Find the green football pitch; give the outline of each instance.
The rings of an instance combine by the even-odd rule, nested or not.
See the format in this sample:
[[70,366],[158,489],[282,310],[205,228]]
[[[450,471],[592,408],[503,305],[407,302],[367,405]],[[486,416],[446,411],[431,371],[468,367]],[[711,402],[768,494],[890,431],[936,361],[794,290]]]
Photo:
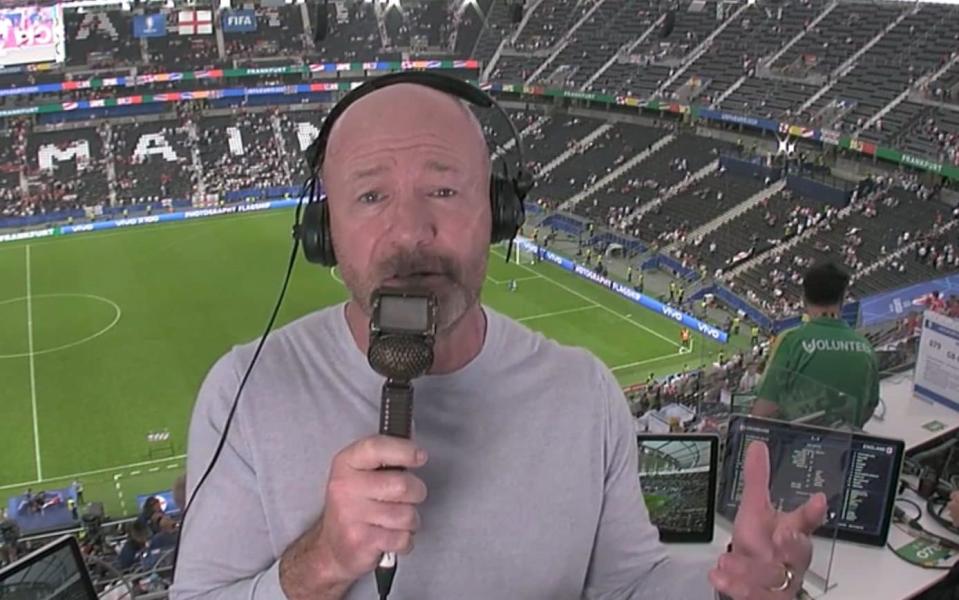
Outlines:
[[[135,495],[167,489],[182,470],[188,424],[197,389],[211,364],[234,344],[250,341],[260,334],[279,290],[290,246],[290,211],[273,211],[0,245],[0,505],[24,490],[60,487],[79,477],[86,486],[86,499],[103,501],[111,515],[134,512]],[[493,308],[562,343],[586,347],[612,368],[623,385],[709,361],[719,346],[696,335],[691,352],[680,353],[678,324],[550,264],[505,263],[502,248],[493,248],[483,300]],[[279,320],[281,324],[348,297],[335,269],[319,268],[299,260]],[[169,443],[149,443],[150,432],[169,431]],[[519,288],[511,293],[505,284],[516,279]]]

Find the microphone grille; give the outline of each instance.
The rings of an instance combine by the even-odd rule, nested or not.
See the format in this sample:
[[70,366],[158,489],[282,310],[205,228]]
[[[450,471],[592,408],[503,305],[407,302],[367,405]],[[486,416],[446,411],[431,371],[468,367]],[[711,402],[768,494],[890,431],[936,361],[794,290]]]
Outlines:
[[410,381],[426,373],[433,363],[433,350],[431,345],[424,339],[412,336],[398,335],[385,335],[370,345],[368,353],[368,361],[372,368],[381,375],[390,379]]

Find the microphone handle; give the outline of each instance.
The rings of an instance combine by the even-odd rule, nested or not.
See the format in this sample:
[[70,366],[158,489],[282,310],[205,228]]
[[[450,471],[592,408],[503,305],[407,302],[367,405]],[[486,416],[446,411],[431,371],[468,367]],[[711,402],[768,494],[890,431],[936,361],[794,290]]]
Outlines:
[[410,439],[412,431],[413,401],[413,387],[409,382],[388,379],[384,384],[382,389],[379,434]]
[[[388,379],[384,384],[382,389],[379,434],[409,439],[412,433],[413,397],[413,386],[407,381]],[[382,581],[387,595],[392,584],[397,564],[397,558],[394,552],[384,553],[376,570],[378,584]],[[404,468],[385,466],[380,470],[402,470]],[[380,596],[385,597],[382,590]]]

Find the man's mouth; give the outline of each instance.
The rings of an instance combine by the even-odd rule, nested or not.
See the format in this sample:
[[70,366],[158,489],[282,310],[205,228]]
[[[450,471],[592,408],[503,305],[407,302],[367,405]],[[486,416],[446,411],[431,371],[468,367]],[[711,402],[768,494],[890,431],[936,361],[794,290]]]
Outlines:
[[388,281],[423,281],[423,282],[441,278],[446,278],[446,274],[435,271],[417,271],[413,272],[403,273],[393,275]]

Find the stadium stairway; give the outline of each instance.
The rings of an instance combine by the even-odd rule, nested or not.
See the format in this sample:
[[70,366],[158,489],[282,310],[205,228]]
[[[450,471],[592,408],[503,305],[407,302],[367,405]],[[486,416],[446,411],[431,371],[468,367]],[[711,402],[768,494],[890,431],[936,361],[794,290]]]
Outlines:
[[538,176],[541,177],[548,174],[575,154],[578,147],[588,145],[593,141],[601,136],[613,127],[613,123],[605,123],[578,141],[569,148],[554,158],[549,162],[539,171]]
[[[470,7],[470,2],[464,2],[459,4],[459,7],[455,9],[450,27],[447,44],[449,49],[455,52],[458,35],[461,22],[466,9]],[[476,4],[477,10],[481,12],[478,4]],[[484,22],[485,20],[485,13],[484,16]]]
[[589,20],[596,11],[604,4],[605,0],[597,0],[591,7],[562,37],[548,56],[531,74],[524,83],[530,86],[536,79],[556,58],[571,42],[573,35],[583,24]]
[[[769,259],[779,254],[782,254],[809,238],[821,233],[821,229],[817,227],[810,227],[800,234],[789,239],[774,246],[766,252],[758,254],[741,263],[723,275],[723,280],[727,282],[731,281],[752,267]],[[851,204],[838,211],[836,220],[832,224],[834,229],[840,226],[843,221],[852,211],[853,205]]]
[[481,81],[485,82],[492,71],[489,67],[494,61],[502,46],[503,33],[512,26],[506,3],[493,1],[489,6],[483,20],[483,24],[477,36],[469,56],[478,59],[486,65],[481,75]]
[[[675,139],[675,135],[669,134],[659,139],[646,149],[632,157],[603,177],[596,181],[594,185],[576,194],[560,205],[559,210],[570,211],[581,201],[591,196],[598,191],[605,189],[609,184],[649,157],[670,143]],[[604,125],[608,129],[612,125]]]
[[653,93],[653,97],[663,97],[676,80],[681,76],[701,57],[709,50],[714,39],[718,36],[732,23],[738,19],[742,12],[748,9],[752,5],[747,2],[739,6],[733,14],[728,17],[718,26],[695,48],[689,54],[671,76],[667,78],[659,88]]
[[481,75],[481,82],[487,82],[500,58],[504,49],[509,43],[509,38],[504,36],[500,41],[497,48]]
[[759,65],[765,69],[769,68],[782,56],[791,49],[792,46],[799,42],[807,32],[815,29],[839,4],[839,0],[834,0],[828,4],[818,16],[804,29],[797,34],[791,39],[781,48],[769,57],[760,61]]
[[[377,23],[377,28],[380,36],[381,44],[381,48],[387,48],[390,43],[388,32],[387,32],[385,19],[386,13],[393,5],[392,3],[388,5],[385,3],[374,3],[374,12]],[[399,6],[398,2],[395,6]]]
[[748,78],[748,75],[743,75],[734,82],[715,99],[709,106],[710,109],[718,109],[725,100],[743,85]]
[[514,46],[528,23],[539,7],[544,4],[544,0],[537,0],[530,6],[526,6],[523,17],[518,26],[511,36],[508,37],[510,47]]
[[[903,257],[909,253],[914,251],[918,248],[919,244],[925,242],[926,236],[918,236],[913,241],[897,248],[894,252],[888,253],[862,269],[853,274],[850,281],[850,286],[875,271],[885,266],[894,260]],[[938,237],[943,235],[954,229],[959,222],[955,220],[950,220],[941,226],[929,232],[929,237]]]
[[718,170],[719,166],[719,159],[712,161],[694,173],[672,186],[659,196],[650,202],[644,204],[628,215],[627,222],[635,222],[642,215],[667,201],[695,183],[703,179]]
[[618,52],[608,59],[602,66],[580,86],[579,91],[585,91],[615,63],[619,56],[628,56],[638,46],[646,41],[650,35],[657,31],[660,31],[663,23],[666,17],[665,13],[645,30],[641,35],[631,42],[623,45]]
[[[222,27],[214,27],[214,31],[217,49],[219,60],[225,60],[227,55],[224,35]],[[304,27],[311,44],[313,40],[312,30],[310,28],[309,20],[307,17],[304,21]],[[305,11],[306,9],[305,3],[303,7]]]
[[805,113],[817,101],[825,94],[829,92],[835,84],[855,67],[859,59],[874,46],[890,31],[898,25],[908,16],[917,12],[921,9],[921,4],[917,3],[914,7],[903,11],[896,18],[840,65],[831,73],[827,83],[823,86],[802,104],[798,111],[799,114]]
[[[271,128],[273,129],[274,142],[277,148],[286,148],[283,135],[283,127],[279,115],[274,112],[270,117]],[[290,166],[290,160],[284,160],[282,162],[284,174],[289,182],[294,180],[294,174]]]
[[[524,139],[531,133],[536,131],[550,118],[546,116],[540,116],[532,123],[519,131],[520,137]],[[495,160],[510,150],[515,146],[515,139],[511,137],[507,141],[495,150],[491,155],[491,159]]]
[[959,62],[959,53],[954,53],[947,62],[935,71],[919,78],[911,87],[905,90],[864,123],[863,127],[857,130],[854,134],[857,138],[861,132],[869,129],[880,119],[881,119],[907,99],[910,99],[914,92],[924,86],[932,83],[936,81],[945,73]]
[[[117,185],[116,168],[112,153],[109,153],[104,163],[105,164],[110,206],[115,206],[117,203]],[[109,120],[105,120],[102,135],[104,148],[114,148],[114,132],[111,124]]]
[[190,141],[193,170],[196,177],[197,185],[195,192],[200,198],[206,198],[205,174],[200,153],[200,141],[196,123],[192,118],[187,121],[187,133]]
[[[729,210],[687,234],[687,239],[694,240],[702,236],[703,237],[717,229],[724,224],[738,217],[757,205],[764,200],[770,197],[784,189],[786,184],[786,179],[781,179],[734,206]],[[666,247],[667,251],[671,250],[679,244],[674,243]]]

